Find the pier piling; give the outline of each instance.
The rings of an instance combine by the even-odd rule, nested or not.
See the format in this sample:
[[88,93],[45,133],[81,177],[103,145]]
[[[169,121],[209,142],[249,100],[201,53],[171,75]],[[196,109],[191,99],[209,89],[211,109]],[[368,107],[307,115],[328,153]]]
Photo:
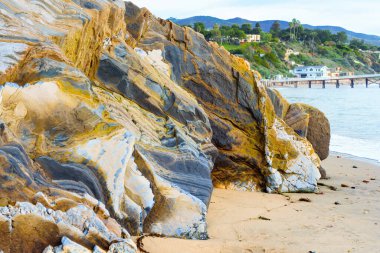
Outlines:
[[351,88],[354,88],[354,79],[351,79]]
[[312,85],[312,81],[309,81],[309,87],[310,89]]
[[337,79],[336,82],[336,88],[339,88],[340,86],[339,79]]
[[366,88],[368,88],[369,84],[369,80],[370,79],[366,78]]
[[326,80],[323,80],[322,83],[322,88],[325,89],[326,87]]

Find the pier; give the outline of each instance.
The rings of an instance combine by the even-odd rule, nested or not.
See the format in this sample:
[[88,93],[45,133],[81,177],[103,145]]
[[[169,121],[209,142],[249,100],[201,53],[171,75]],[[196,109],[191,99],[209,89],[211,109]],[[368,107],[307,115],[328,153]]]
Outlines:
[[370,74],[366,75],[359,75],[347,76],[331,77],[309,78],[287,78],[275,80],[273,79],[261,79],[261,83],[268,87],[279,86],[292,86],[296,88],[301,84],[307,84],[310,89],[314,85],[321,85],[322,88],[326,88],[326,84],[335,84],[336,88],[340,88],[341,85],[348,84],[352,88],[354,88],[356,84],[360,82],[365,84],[366,88],[373,84],[378,84],[380,89],[380,74]]

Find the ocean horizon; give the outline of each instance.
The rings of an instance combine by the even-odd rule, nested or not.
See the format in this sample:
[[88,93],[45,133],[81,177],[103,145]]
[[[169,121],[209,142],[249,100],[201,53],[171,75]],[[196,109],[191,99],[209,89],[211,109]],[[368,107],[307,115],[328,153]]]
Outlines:
[[289,102],[294,103],[298,102],[309,104],[323,111],[329,119],[331,127],[331,136],[330,151],[373,160],[380,163],[380,87],[374,84],[365,89],[365,85],[357,85],[352,89],[347,85],[343,85],[338,89],[333,85],[328,85],[325,90],[320,87],[322,85],[315,85],[311,89],[303,86],[298,88],[284,87],[275,87]]

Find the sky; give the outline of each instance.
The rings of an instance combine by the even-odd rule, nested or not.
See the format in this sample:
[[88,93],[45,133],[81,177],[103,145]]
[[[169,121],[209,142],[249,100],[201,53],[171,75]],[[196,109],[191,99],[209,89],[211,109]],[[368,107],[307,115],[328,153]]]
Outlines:
[[146,7],[157,16],[165,19],[170,17],[181,18],[185,18],[193,16],[204,15],[226,19],[238,17],[255,21],[260,20],[282,20],[289,21],[294,18],[299,19],[303,24],[318,25],[327,25],[340,26],[353,31],[370,34],[380,35],[380,0],[275,0],[132,0],[132,2],[141,7]]

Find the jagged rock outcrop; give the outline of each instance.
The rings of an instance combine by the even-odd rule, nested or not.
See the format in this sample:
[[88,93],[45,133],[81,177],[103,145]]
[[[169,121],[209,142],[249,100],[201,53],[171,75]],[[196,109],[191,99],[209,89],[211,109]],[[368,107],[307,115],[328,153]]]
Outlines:
[[[251,71],[247,63],[214,44],[207,43],[201,35],[188,28],[183,28],[155,17],[147,9],[139,9],[131,3],[118,0],[51,0],[29,1],[0,0],[0,187],[0,234],[0,250],[7,252],[22,252],[26,248],[32,252],[64,252],[67,246],[87,251],[134,251],[135,247],[126,234],[147,233],[198,239],[207,239],[206,214],[213,186],[242,190],[265,190],[271,192],[313,192],[317,187],[319,159],[309,142],[296,134],[279,116],[266,90],[258,81],[258,74]],[[18,221],[23,230],[12,229],[8,225]],[[37,227],[46,228],[49,233],[38,233]],[[37,232],[29,238],[21,231]]]
[[50,244],[58,244],[61,237],[63,246],[57,248],[52,252],[71,252],[69,251],[64,251],[68,244],[67,236],[80,243],[77,248],[90,249],[96,247],[104,249],[111,249],[111,246],[116,243],[123,243],[130,253],[136,251],[136,247],[130,238],[125,239],[121,238],[121,234],[117,235],[107,227],[108,220],[97,217],[93,210],[83,205],[79,205],[71,208],[64,212],[60,210],[56,211],[52,209],[44,207],[41,203],[33,204],[26,202],[17,202],[14,206],[8,207],[0,207],[0,221],[8,227],[0,231],[1,238],[0,246],[4,252],[42,252]]
[[[148,58],[155,64],[161,66],[167,64],[168,73],[171,79],[184,89],[192,93],[205,110],[209,118],[213,132],[212,142],[219,150],[213,173],[214,184],[221,187],[245,190],[260,189],[265,189],[269,191],[314,191],[316,181],[319,176],[316,167],[319,162],[308,142],[297,136],[280,120],[275,116],[273,106],[264,87],[258,81],[258,74],[251,71],[248,64],[243,60],[233,56],[217,45],[207,43],[201,35],[188,28],[182,28],[168,21],[158,19],[153,16],[145,9],[139,9],[131,3],[127,3],[126,20],[128,30],[133,37],[131,43],[146,53],[142,56]],[[157,59],[156,55],[160,55],[163,60]],[[297,167],[299,163],[303,163],[302,167]]]

